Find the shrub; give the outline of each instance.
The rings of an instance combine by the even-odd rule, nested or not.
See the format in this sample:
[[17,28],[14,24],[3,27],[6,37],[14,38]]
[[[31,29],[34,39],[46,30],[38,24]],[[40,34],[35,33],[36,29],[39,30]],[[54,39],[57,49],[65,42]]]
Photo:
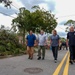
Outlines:
[[19,45],[18,38],[17,39],[16,34],[8,33],[5,29],[3,32],[3,29],[0,33],[0,55],[3,55],[1,56],[6,55],[15,55],[22,54],[25,50],[26,48],[20,44]]

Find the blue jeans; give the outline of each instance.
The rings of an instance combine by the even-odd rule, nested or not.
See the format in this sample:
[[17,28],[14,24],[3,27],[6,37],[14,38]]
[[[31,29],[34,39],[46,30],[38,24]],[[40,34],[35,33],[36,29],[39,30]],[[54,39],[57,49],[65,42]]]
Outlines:
[[52,46],[52,51],[54,59],[55,60],[57,60],[58,54],[58,46]]

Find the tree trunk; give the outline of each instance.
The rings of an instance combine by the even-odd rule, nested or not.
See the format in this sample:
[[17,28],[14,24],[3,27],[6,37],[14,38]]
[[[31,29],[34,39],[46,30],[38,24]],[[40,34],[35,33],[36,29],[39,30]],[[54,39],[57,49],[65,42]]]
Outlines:
[[25,45],[25,28],[23,31],[23,45]]

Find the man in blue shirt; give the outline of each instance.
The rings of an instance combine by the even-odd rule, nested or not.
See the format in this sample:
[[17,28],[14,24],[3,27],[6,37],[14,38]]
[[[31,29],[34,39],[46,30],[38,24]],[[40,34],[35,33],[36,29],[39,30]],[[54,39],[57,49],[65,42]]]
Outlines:
[[67,39],[66,43],[67,41],[67,47],[69,44],[70,54],[70,63],[73,64],[73,60],[75,63],[75,33],[73,25],[71,28],[70,26],[70,32],[67,33]]
[[33,33],[31,29],[29,33],[29,34],[26,38],[27,50],[29,57],[27,58],[32,59],[33,59],[34,47],[36,44],[36,37]]

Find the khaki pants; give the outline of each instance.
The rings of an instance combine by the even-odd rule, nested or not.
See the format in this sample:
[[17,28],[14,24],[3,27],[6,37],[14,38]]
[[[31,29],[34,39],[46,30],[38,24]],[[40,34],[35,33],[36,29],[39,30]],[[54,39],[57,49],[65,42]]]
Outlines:
[[[43,58],[45,57],[45,46],[38,46],[38,56],[41,57],[41,53]],[[41,52],[42,49],[42,54]]]
[[27,52],[30,58],[33,58],[34,51],[34,47],[31,47],[27,46]]

